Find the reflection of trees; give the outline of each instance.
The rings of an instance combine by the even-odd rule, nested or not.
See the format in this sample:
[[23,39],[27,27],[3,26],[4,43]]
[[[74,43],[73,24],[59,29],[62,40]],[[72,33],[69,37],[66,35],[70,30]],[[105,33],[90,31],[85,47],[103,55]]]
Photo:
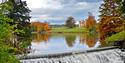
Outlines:
[[76,35],[74,34],[67,34],[65,35],[65,39],[66,41],[68,46],[71,47],[72,47],[75,41],[76,37]]
[[95,43],[96,45],[98,35],[94,33],[84,33],[84,34],[80,36],[80,43],[82,43],[86,42],[86,44],[90,47],[94,47]]
[[89,33],[87,33],[86,36],[86,43],[87,43],[89,47],[94,47],[94,45],[95,45],[97,41],[97,36],[98,38],[97,34]]
[[50,33],[44,34],[36,33],[38,34],[33,34],[33,41],[35,42],[39,42],[43,41],[47,42],[48,41],[50,37]]

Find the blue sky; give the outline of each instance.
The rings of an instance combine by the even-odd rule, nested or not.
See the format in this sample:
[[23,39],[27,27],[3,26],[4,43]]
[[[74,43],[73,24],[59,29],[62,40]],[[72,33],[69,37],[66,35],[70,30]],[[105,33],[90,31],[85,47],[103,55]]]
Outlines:
[[88,12],[92,12],[92,14],[96,17],[94,18],[98,19],[99,12],[97,11],[99,11],[99,7],[102,2],[102,0],[25,0],[23,1],[27,1],[28,6],[30,9],[32,11],[30,15],[32,16],[31,21],[42,21],[40,22],[46,21],[51,23],[49,24],[61,24],[65,23],[65,22],[67,18],[67,17],[72,16],[74,17],[77,22],[80,20],[85,20],[87,18],[88,14]]

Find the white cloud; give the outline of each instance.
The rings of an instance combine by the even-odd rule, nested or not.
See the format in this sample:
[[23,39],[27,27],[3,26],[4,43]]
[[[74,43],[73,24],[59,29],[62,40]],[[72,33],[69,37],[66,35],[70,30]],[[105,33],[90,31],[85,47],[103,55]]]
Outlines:
[[50,20],[63,20],[64,18],[60,16],[54,16],[44,15],[40,15],[34,18],[31,18],[31,20],[36,21],[34,20],[38,21],[43,20],[43,21]]
[[26,0],[29,8],[32,9],[32,8],[36,8],[47,9],[51,9],[49,8],[53,9],[57,9],[62,8],[62,5],[60,1],[58,0],[52,1],[54,0]]
[[0,0],[0,4],[2,1],[3,0]]
[[89,8],[89,3],[85,2],[80,2],[76,4],[75,7],[76,8],[81,9],[85,9]]
[[[28,6],[32,12],[29,14],[32,16],[31,21],[44,21],[57,22],[58,20],[58,23],[63,21],[63,22],[68,18],[66,17],[72,16],[74,17],[76,21],[78,21],[82,19],[82,20],[87,18],[88,14],[88,12],[92,12],[96,19],[98,19],[99,11],[98,13],[99,9],[98,9],[100,5],[102,2],[102,0],[95,0],[97,1],[93,0],[24,0],[22,1],[27,1]],[[1,3],[2,0],[0,0]],[[92,2],[93,1],[95,2]]]
[[53,20],[58,21],[67,19],[68,16],[72,16],[76,18],[77,19],[86,19],[87,15],[88,17],[87,13],[90,12],[92,12],[95,17],[98,18],[98,13],[99,15],[98,8],[102,2],[103,1],[95,2],[86,2],[85,0],[80,2],[77,2],[77,0],[67,1],[69,0],[26,0],[29,8],[30,8],[32,12],[31,11],[31,16],[32,16],[31,20],[36,21],[34,20],[38,21],[37,20],[41,21],[45,21],[49,20],[47,21]]
[[40,0],[27,0],[28,7],[31,8],[42,8],[40,7],[44,4],[42,4],[43,0],[42,1]]
[[[27,1],[28,6],[32,12],[29,14],[32,16],[31,21],[45,21],[54,22],[54,23],[58,21],[58,23],[63,22],[68,18],[66,17],[72,16],[74,17],[76,21],[82,20],[87,18],[88,16],[88,12],[92,12],[96,19],[98,19],[99,11],[99,7],[102,2],[102,0],[21,0],[23,1]],[[2,0],[0,0],[1,3]]]

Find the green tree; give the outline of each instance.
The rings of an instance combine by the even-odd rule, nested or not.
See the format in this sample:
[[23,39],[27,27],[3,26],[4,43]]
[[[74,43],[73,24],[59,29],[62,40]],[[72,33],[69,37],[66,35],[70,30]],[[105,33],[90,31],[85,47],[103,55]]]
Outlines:
[[122,17],[125,21],[125,0],[115,0],[118,5],[119,5],[119,9],[122,14]]
[[75,23],[75,19],[74,18],[70,16],[69,18],[68,16],[68,20],[67,18],[65,25],[67,26],[65,27],[72,28],[76,26]]
[[[7,5],[11,6],[11,10],[8,9],[9,12],[5,12],[7,13],[5,15],[14,20],[12,21],[14,22],[9,22],[9,24],[14,25],[18,26],[15,28],[13,28],[17,31],[19,32],[17,33],[15,33],[19,36],[23,36],[23,37],[30,33],[30,16],[29,15],[30,11],[28,7],[27,6],[26,1],[16,0],[9,0],[3,3],[7,3]],[[23,34],[22,32],[23,30]]]
[[[22,40],[16,43],[15,41],[15,38],[18,38],[14,36],[15,35],[15,31],[17,33],[19,32],[20,33],[20,30],[23,30],[25,32],[25,30],[27,30],[29,28],[28,25],[25,24],[25,22],[27,23],[30,23],[26,20],[24,22],[20,22],[19,20],[16,21],[14,18],[14,15],[16,15],[16,17],[20,17],[19,19],[21,20],[22,17],[20,16],[20,13],[23,13],[23,11],[21,11],[19,12],[19,11],[14,11],[14,9],[13,8],[15,7],[12,5],[13,2],[12,1],[14,1],[14,0],[8,0],[8,1],[3,2],[0,4],[0,61],[1,63],[19,63],[19,61],[15,57],[14,55],[17,54],[17,53],[22,52],[22,49],[21,49],[22,47],[26,47],[26,45],[25,44],[29,44],[29,42],[26,41],[25,43],[24,40]],[[17,14],[19,13],[19,15],[16,15],[16,12],[17,12]],[[19,27],[19,26],[24,26],[24,28],[23,27]],[[25,14],[24,15],[22,14],[22,16],[25,16]],[[16,44],[18,47],[15,47]],[[20,10],[24,8],[20,8]],[[12,12],[15,14],[13,15]],[[21,6],[18,6],[18,7],[21,7]],[[24,24],[21,24],[21,23],[24,23]],[[24,42],[22,43],[22,41]],[[17,4],[20,5],[20,4]],[[18,0],[18,1],[20,1]],[[25,25],[27,25],[25,26]],[[19,43],[19,42],[21,42]],[[19,10],[19,9],[18,9]],[[11,16],[10,16],[11,15]],[[13,16],[13,17],[12,16]],[[18,45],[17,44],[18,44]]]
[[124,21],[125,19],[125,0],[122,1],[121,12],[122,10]]
[[13,20],[4,15],[5,13],[10,12],[7,10],[11,10],[11,6],[7,5],[7,3],[3,3],[5,4],[1,3],[0,6],[0,63],[19,63],[19,61],[15,58],[14,53],[15,55],[15,51],[13,50],[17,50],[11,46],[10,47],[11,42],[10,41],[12,40],[10,40],[12,37],[13,31],[14,33],[13,28],[16,26],[12,25],[12,26],[7,22],[13,22]]
[[13,20],[12,22],[6,22],[11,25],[9,26],[14,26],[13,31],[13,35],[11,39],[11,46],[15,47],[13,48],[18,48],[19,51],[16,53],[22,53],[25,51],[21,51],[19,50],[24,50],[26,49],[20,47],[24,45],[22,44],[26,44],[24,40],[25,39],[28,37],[30,37],[31,34],[30,29],[30,24],[29,20],[30,18],[29,13],[30,11],[27,6],[26,1],[16,0],[7,0],[1,4],[1,14],[2,14],[9,18]]
[[[9,40],[12,36],[13,30],[11,30],[15,27],[8,25],[10,24],[8,24],[5,22],[11,21],[12,21],[12,20],[8,18],[3,17],[1,18],[0,19],[0,62],[3,63],[19,63],[19,61],[15,58],[14,54],[15,54],[14,50],[17,50],[11,46],[10,47],[10,42],[9,44],[10,40]],[[1,16],[0,15],[0,17],[1,17]]]
[[12,27],[9,23],[8,25],[8,22],[12,22],[12,19],[9,18],[1,14],[1,11],[0,14],[0,63],[19,63],[19,62],[15,57],[14,55],[16,50],[14,47],[10,46],[11,42],[10,41],[12,40],[10,40],[12,36],[13,32],[14,24]]

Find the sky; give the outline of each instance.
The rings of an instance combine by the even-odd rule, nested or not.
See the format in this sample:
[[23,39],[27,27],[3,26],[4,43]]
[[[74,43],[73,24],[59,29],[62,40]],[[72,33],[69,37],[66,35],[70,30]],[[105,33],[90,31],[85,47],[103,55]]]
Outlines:
[[67,17],[71,16],[75,18],[76,22],[78,22],[78,21],[87,19],[88,15],[88,12],[90,12],[94,15],[96,20],[98,19],[99,11],[99,7],[102,2],[102,0],[24,0],[22,1],[27,1],[27,4],[29,8],[32,12],[31,11],[30,15],[32,18],[31,17],[31,22],[36,21],[46,22],[50,22],[50,24],[64,24],[67,19]]

